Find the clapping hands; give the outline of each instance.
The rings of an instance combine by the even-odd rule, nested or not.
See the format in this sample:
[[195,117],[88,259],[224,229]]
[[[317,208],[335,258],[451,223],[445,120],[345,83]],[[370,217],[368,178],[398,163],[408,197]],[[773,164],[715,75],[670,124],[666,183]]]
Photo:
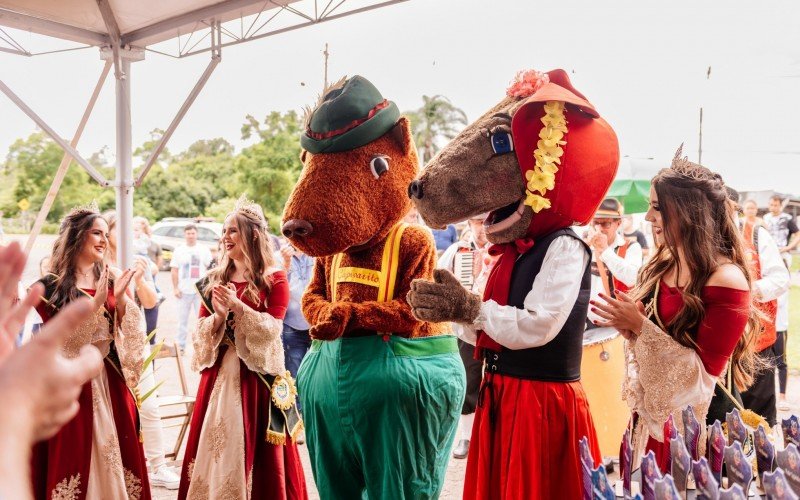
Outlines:
[[627,339],[635,338],[641,331],[643,323],[646,318],[644,304],[640,301],[635,301],[625,293],[616,290],[616,299],[610,297],[603,293],[599,293],[599,297],[605,302],[590,301],[591,311],[600,317],[605,321],[596,320],[592,322],[599,327],[611,327],[615,328]]
[[236,315],[241,315],[244,311],[245,304],[237,297],[235,286],[230,283],[227,285],[220,284],[215,286],[212,291],[212,305],[216,313],[221,315],[223,318],[226,317],[228,312],[231,311]]

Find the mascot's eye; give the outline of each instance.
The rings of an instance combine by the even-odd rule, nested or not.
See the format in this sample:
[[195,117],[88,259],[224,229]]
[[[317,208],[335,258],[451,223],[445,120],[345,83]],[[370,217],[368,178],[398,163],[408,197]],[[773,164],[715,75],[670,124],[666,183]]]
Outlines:
[[512,137],[510,131],[500,130],[493,130],[489,137],[493,152],[496,154],[503,154],[511,152],[514,150]]
[[373,175],[376,179],[380,178],[384,174],[389,171],[389,166],[388,161],[389,157],[383,156],[375,156],[370,162],[370,168]]

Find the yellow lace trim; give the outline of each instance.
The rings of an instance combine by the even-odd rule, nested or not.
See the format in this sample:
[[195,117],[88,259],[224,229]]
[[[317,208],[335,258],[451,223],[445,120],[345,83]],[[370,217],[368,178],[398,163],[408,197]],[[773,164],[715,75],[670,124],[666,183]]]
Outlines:
[[77,500],[81,492],[80,486],[81,480],[81,474],[76,474],[69,478],[65,478],[57,484],[50,497],[54,500]]
[[209,500],[210,496],[209,491],[209,486],[203,477],[198,477],[191,480],[187,496],[188,500]]
[[555,174],[558,170],[564,151],[562,147],[566,144],[564,137],[568,131],[567,126],[564,103],[559,101],[549,101],[544,104],[545,115],[540,119],[544,126],[540,131],[536,150],[534,151],[535,165],[531,171],[526,172],[527,183],[525,204],[531,207],[535,213],[551,207],[550,200],[544,197],[548,190],[555,189]]
[[130,469],[124,468],[124,474],[126,486],[126,490],[130,500],[140,500],[142,493],[142,486],[141,481]]

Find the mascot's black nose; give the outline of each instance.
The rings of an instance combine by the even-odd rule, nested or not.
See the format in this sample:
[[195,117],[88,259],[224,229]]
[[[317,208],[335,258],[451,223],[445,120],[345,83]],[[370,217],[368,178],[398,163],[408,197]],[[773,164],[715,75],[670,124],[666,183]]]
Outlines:
[[422,199],[423,195],[423,188],[421,180],[413,180],[409,185],[408,190],[408,194],[410,198]]
[[300,219],[291,219],[283,224],[282,228],[282,233],[285,237],[290,239],[296,237],[305,237],[309,235],[313,232],[313,226],[307,221]]

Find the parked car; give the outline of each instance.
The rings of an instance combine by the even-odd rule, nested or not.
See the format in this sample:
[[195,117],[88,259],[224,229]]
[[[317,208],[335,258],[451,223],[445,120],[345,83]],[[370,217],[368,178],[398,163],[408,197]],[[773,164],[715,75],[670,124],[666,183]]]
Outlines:
[[161,246],[162,250],[163,265],[161,270],[169,270],[170,263],[174,249],[178,246],[185,243],[184,232],[185,225],[193,224],[197,227],[198,237],[198,244],[206,246],[213,252],[215,252],[222,234],[223,225],[210,219],[198,218],[164,218],[152,227],[152,239]]

